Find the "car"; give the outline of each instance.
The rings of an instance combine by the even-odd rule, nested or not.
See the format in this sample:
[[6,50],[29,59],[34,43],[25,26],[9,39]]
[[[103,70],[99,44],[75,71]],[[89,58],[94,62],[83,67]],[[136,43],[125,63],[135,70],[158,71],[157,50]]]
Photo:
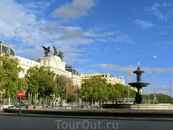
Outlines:
[[[9,106],[11,107],[7,107],[10,108],[19,108],[19,106]],[[21,108],[26,108],[26,106],[21,106]]]
[[49,107],[52,108],[64,108],[64,106],[52,106],[54,107]]

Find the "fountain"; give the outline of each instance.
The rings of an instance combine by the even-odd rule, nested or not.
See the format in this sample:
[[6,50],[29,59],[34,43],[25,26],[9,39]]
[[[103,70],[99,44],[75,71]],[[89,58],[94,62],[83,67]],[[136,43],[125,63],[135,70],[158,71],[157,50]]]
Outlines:
[[[139,68],[141,67],[138,65],[137,69],[132,73],[135,73],[136,75],[137,82],[133,82],[128,84],[132,86],[132,87],[136,87],[137,89],[135,100],[134,104],[103,104],[102,108],[111,108],[128,109],[132,109],[134,112],[134,114],[137,114],[138,116],[142,116],[138,113],[139,111],[136,113],[135,112],[137,112],[133,110],[141,110],[143,111],[142,114],[144,111],[149,112],[145,110],[173,110],[173,105],[169,104],[142,104],[142,88],[145,87],[151,83],[149,83],[141,82],[142,74],[143,73],[145,72]],[[151,117],[154,116],[152,112],[150,113],[146,114]],[[129,114],[129,110],[126,114],[128,115]],[[158,115],[160,113],[159,111]]]
[[136,75],[137,82],[133,82],[128,84],[132,86],[132,87],[136,87],[137,89],[135,100],[134,104],[138,103],[142,103],[142,95],[141,90],[142,92],[142,87],[145,87],[151,83],[149,83],[141,82],[142,74],[143,73],[145,72],[139,68],[141,67],[138,66],[137,71],[136,69],[133,73],[137,74]]
[[143,73],[145,72],[139,68],[141,67],[138,65],[137,69],[132,73],[135,73],[136,75],[137,82],[133,82],[128,84],[131,85],[133,87],[137,88],[136,96],[135,99],[134,104],[103,104],[103,108],[115,108],[126,109],[130,108],[128,109],[150,109],[148,108],[152,109],[156,109],[159,107],[155,104],[141,104],[142,102],[142,88],[145,87],[151,83],[149,83],[141,82],[142,74]]

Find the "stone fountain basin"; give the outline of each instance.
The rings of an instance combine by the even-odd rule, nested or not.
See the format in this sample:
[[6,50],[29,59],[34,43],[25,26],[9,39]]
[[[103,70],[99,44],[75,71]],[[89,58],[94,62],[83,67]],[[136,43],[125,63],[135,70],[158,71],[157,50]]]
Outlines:
[[145,87],[151,83],[139,82],[132,82],[134,83],[129,83],[129,85],[131,85],[133,87],[137,87],[137,88],[141,87]]

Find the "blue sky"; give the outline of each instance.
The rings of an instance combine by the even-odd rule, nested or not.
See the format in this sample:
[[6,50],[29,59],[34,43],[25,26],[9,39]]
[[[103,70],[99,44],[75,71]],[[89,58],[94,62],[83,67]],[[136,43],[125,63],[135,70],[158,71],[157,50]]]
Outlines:
[[[16,55],[31,59],[35,59],[44,56],[44,52],[42,45],[51,47],[56,46],[59,50],[65,53],[64,61],[68,64],[73,66],[81,73],[109,73],[117,77],[124,76],[126,83],[131,80],[127,76],[127,71],[131,73],[137,68],[139,61],[141,69],[145,71],[142,81],[151,83],[150,87],[145,88],[145,93],[153,92],[153,83],[152,78],[153,64],[154,62],[156,93],[170,94],[170,86],[173,85],[172,81],[173,77],[172,49],[173,47],[173,1],[171,0],[91,0],[13,0],[6,0],[0,2],[0,40],[10,44],[10,46],[15,50]],[[136,76],[132,74],[131,81],[136,82]],[[154,55],[155,59],[150,58]]]

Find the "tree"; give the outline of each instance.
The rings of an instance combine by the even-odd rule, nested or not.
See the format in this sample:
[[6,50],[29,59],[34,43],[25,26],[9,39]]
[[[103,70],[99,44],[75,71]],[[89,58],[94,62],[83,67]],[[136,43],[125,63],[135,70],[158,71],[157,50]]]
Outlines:
[[27,70],[27,74],[25,75],[25,79],[28,84],[27,94],[30,95],[31,95],[31,102],[34,102],[35,100],[36,95],[38,98],[42,98],[51,97],[51,95],[53,95],[55,91],[56,83],[54,79],[55,74],[54,72],[49,70],[45,70],[44,66],[38,67],[39,66],[36,66],[32,67]]
[[[172,103],[173,102],[173,98],[167,95],[159,93],[160,94],[156,94],[157,103]],[[144,95],[143,96],[143,103],[149,103],[149,99],[150,99],[150,103],[153,103],[154,95],[155,94],[148,94],[150,95],[146,94]]]
[[19,67],[18,59],[9,55],[10,54],[3,54],[1,51],[0,53],[0,80],[1,90],[5,92],[6,97],[12,97],[16,96],[18,89],[19,91],[19,85],[18,87],[20,80],[19,81],[20,77],[19,79],[19,73],[22,69],[23,68]]
[[68,97],[68,94],[73,94],[75,90],[75,86],[73,84],[72,80],[69,78],[63,75],[57,75],[55,79],[56,83],[57,84],[55,93],[56,97],[60,97],[59,96],[61,97],[60,105],[62,105],[62,100],[66,98],[66,94]]
[[85,83],[82,84],[81,87],[80,93],[82,97],[84,97],[90,100],[91,101],[96,100],[94,101],[101,100],[107,100],[108,98],[108,91],[107,87],[108,85],[106,81],[106,79],[103,79],[99,76],[95,76],[93,77],[85,82]]
[[68,102],[73,102],[79,99],[78,98],[75,94],[69,94],[68,97]]
[[[114,101],[118,98],[122,96],[121,92],[118,88],[119,85],[121,85],[121,84],[117,84],[113,85],[109,83],[108,88],[108,96],[109,94],[108,99]],[[122,85],[121,87],[123,87]],[[120,87],[120,89],[121,89],[121,88]]]
[[[97,100],[110,100],[114,101],[118,98],[123,98],[128,97],[128,88],[126,88],[123,84],[119,84],[119,83],[113,85],[109,83],[106,82],[106,79],[103,79],[99,76],[95,76],[90,79],[85,81],[86,82],[82,84],[81,87],[80,93],[82,98],[86,100],[86,99],[90,101]],[[129,89],[130,97],[135,97],[135,91],[131,89]]]

